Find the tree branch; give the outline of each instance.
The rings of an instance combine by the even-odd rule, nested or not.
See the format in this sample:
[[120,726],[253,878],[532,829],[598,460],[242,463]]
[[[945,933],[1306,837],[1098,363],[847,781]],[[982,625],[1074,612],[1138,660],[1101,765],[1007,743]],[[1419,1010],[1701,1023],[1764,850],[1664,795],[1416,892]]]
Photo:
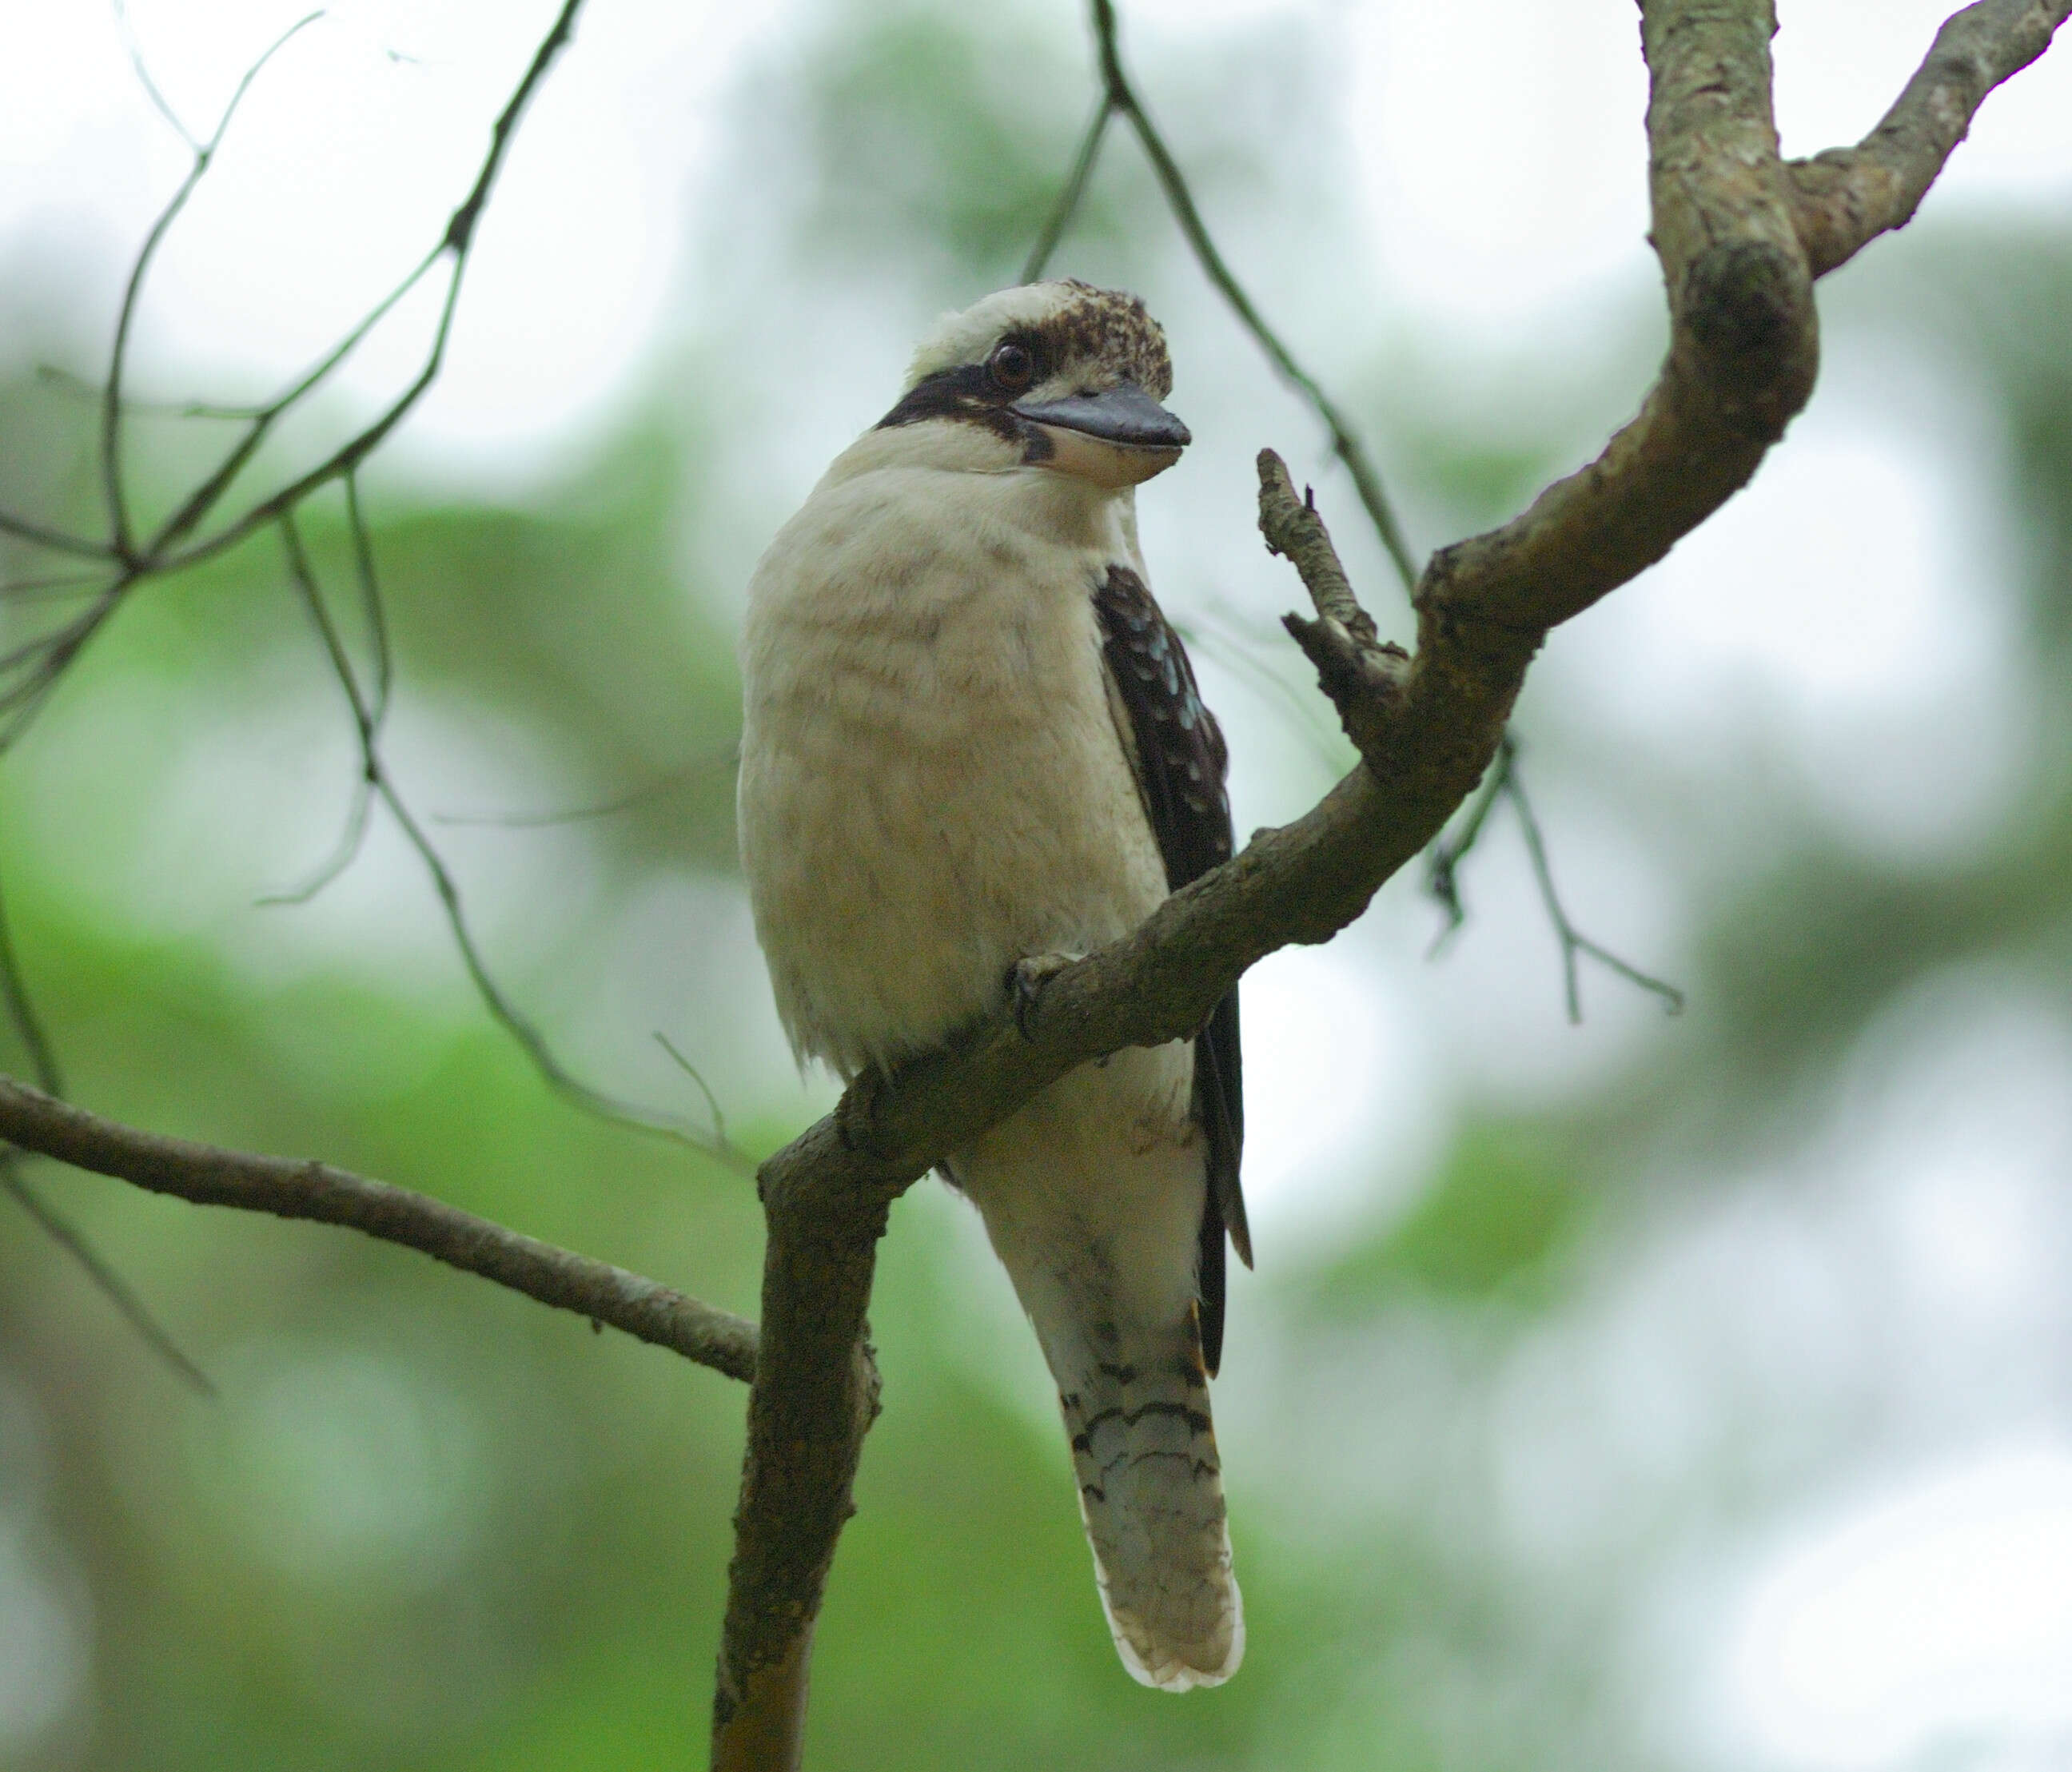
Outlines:
[[1407,588],[1416,580],[1415,558],[1379,476],[1355,430],[1318,380],[1302,366],[1260,315],[1220,253],[1206,226],[1186,179],[1136,92],[1122,61],[1114,0],[1091,0],[1105,102],[1087,136],[1084,157],[1089,164],[1103,125],[1112,112],[1128,118],[1185,239],[1205,275],[1278,372],[1308,403],[1329,432],[1333,451],[1344,465],[1381,542]]
[[[1672,325],[1669,357],[1641,410],[1593,465],[1546,491],[1517,520],[1436,555],[1417,587],[1418,648],[1407,661],[1377,648],[1313,508],[1296,499],[1276,458],[1261,458],[1261,529],[1301,569],[1319,618],[1292,625],[1327,636],[1319,670],[1363,761],[1302,819],[1257,834],[1239,856],[1172,896],[1134,933],[1054,975],[1022,1013],[1001,1013],[886,1079],[860,1077],[836,1111],[763,1165],[759,1182],[769,1223],[758,1366],[714,1710],[714,1766],[789,1768],[798,1764],[812,1629],[870,1414],[865,1321],[877,1240],[897,1193],[1071,1069],[1114,1051],[1189,1037],[1246,968],[1281,945],[1326,941],[1362,911],[1381,883],[1427,845],[1486,774],[1527,667],[1548,631],[1652,564],[1742,485],[1811,392],[1819,335],[1794,188],[1779,158],[1771,109],[1770,0],[1642,0],[1643,45],[1651,72],[1651,200]],[[1118,93],[1110,6],[1096,0],[1109,98],[1137,122],[1135,107]],[[788,1529],[800,1534],[787,1556],[772,1553]]]
[[[133,538],[121,479],[121,423],[132,407],[122,391],[130,331],[143,282],[164,236],[208,170],[237,105],[274,51],[310,20],[304,19],[248,68],[212,138],[195,148],[189,171],[146,235],[127,278],[106,380],[101,392],[101,475],[111,532],[105,541],[80,537],[0,511],[0,531],[54,550],[108,560],[116,572],[95,603],[64,627],[0,659],[0,679],[27,665],[23,680],[0,689],[0,711],[13,716],[0,730],[0,751],[12,745],[74,660],[139,585],[227,552],[295,509],[316,490],[351,476],[411,411],[441,373],[478,224],[500,176],[518,123],[556,59],[570,40],[583,0],[565,0],[491,129],[490,142],[469,191],[450,216],[439,240],[406,275],[311,368],[268,403],[246,413],[245,433],[141,546]],[[278,421],[314,392],[417,283],[442,261],[450,261],[447,286],[430,345],[414,377],[380,413],[320,462],[206,536],[195,538]]]
[[23,1149],[192,1202],[343,1226],[411,1248],[558,1309],[573,1312],[745,1382],[754,1376],[757,1343],[756,1326],[627,1270],[548,1244],[430,1197],[314,1161],[280,1158],[225,1149],[134,1129],[101,1117],[6,1076],[0,1076],[0,1137]]
[[2072,10],[2072,0],[1983,0],[1945,21],[1921,67],[1877,126],[1856,146],[1829,150],[1789,167],[1797,224],[1815,277],[1844,264],[1873,238],[1908,223],[1990,91],[2041,56]]
[[1589,467],[1546,489],[1524,514],[1498,530],[1441,550],[1428,568],[1416,599],[1425,621],[1471,620],[1534,635],[1574,615],[1658,560],[1744,483],[1810,393],[1818,357],[1809,269],[1798,237],[1771,118],[1768,40],[1774,25],[1767,0],[1741,0],[1733,6],[1646,5],[1643,35],[1652,77],[1648,117],[1654,242],[1663,267],[1673,330],[1669,359],[1639,412]]

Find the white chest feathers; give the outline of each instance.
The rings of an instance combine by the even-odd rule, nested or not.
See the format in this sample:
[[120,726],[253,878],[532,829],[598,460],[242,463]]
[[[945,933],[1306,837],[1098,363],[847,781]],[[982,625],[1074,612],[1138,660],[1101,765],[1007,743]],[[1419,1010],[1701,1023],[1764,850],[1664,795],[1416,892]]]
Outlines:
[[1133,561],[1128,500],[1033,469],[982,475],[913,464],[874,432],[844,455],[770,549],[752,580],[743,652],[746,709],[739,793],[741,846],[758,934],[794,1047],[827,1059],[845,1075],[936,1042],[949,1030],[998,1006],[1013,962],[1035,952],[1087,951],[1135,927],[1166,894],[1165,874],[1112,704],[1092,598],[1111,562]]

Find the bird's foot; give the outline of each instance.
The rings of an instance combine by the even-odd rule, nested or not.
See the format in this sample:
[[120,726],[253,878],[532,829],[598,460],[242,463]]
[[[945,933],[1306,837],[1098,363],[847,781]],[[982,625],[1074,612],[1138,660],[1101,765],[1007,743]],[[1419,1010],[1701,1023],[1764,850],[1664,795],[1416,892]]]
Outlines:
[[1017,1025],[1025,1039],[1034,1039],[1034,1018],[1043,989],[1050,980],[1083,956],[1064,952],[1049,952],[1022,958],[1009,971],[1008,986]]

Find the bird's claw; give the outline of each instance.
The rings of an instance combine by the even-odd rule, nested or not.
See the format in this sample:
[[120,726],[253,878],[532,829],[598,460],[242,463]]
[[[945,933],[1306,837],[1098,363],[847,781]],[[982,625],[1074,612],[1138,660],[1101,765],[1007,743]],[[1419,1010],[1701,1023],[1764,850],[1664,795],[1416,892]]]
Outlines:
[[1074,964],[1079,956],[1062,952],[1051,952],[1022,957],[1010,968],[1008,984],[1017,1025],[1025,1040],[1034,1039],[1034,1018],[1044,988],[1052,978]]

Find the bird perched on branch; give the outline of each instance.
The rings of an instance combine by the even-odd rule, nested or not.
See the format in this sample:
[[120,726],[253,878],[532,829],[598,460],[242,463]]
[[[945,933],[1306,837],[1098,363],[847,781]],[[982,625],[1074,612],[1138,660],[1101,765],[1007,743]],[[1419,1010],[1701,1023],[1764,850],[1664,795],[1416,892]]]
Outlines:
[[[851,1078],[939,1044],[956,1029],[1033,997],[1055,968],[1130,932],[1169,894],[1231,855],[1225,748],[1179,642],[1149,590],[1136,532],[1135,487],[1178,460],[1190,433],[1161,404],[1172,380],[1164,334],[1134,296],[1054,281],[1002,291],[940,323],[919,347],[898,403],[837,460],[765,554],[750,584],[739,811],[741,849],[779,1009],[796,1049]],[[1235,991],[1194,1040],[1123,1052],[1068,1074],[944,1165],[981,1214],[1057,1380],[1102,1599],[1121,1659],[1138,1680],[1173,1691],[1221,1682],[1238,1667],[1244,1637],[1207,1391],[1223,1342],[1226,1239],[1251,1260],[1238,1171],[1243,1128]]]

